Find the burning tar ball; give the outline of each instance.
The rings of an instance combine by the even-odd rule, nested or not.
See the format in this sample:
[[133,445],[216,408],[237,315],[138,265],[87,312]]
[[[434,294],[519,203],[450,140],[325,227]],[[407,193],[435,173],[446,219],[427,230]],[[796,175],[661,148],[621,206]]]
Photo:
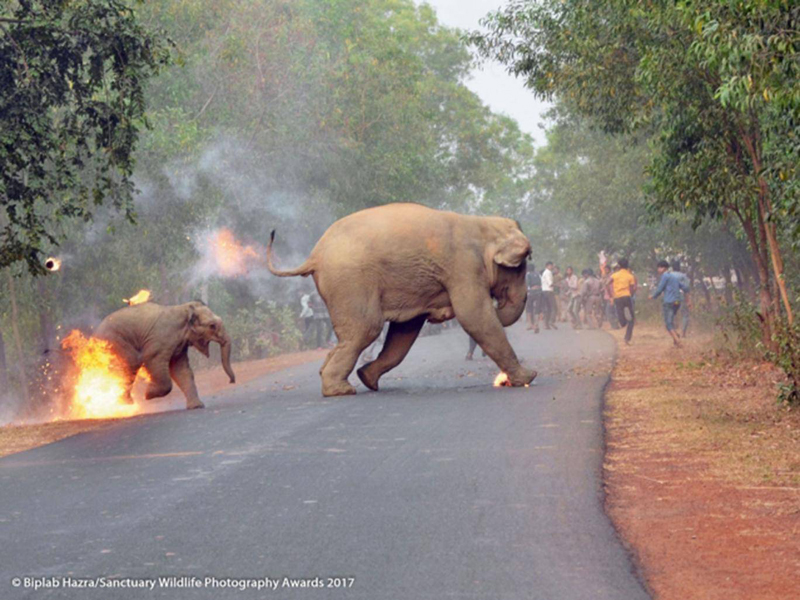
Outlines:
[[55,272],[59,270],[61,266],[61,259],[54,257],[49,257],[45,262],[45,267],[48,271]]

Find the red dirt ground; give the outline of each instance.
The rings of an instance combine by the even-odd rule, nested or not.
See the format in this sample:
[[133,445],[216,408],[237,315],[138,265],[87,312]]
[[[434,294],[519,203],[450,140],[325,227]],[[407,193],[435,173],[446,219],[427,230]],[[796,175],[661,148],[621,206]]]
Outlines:
[[704,359],[710,339],[694,340],[683,350],[673,349],[667,334],[658,328],[639,329],[631,347],[621,346],[606,400],[607,451],[605,465],[607,509],[623,540],[637,558],[651,591],[658,600],[800,599],[800,411],[783,410],[775,403],[774,370],[764,364],[733,364]]

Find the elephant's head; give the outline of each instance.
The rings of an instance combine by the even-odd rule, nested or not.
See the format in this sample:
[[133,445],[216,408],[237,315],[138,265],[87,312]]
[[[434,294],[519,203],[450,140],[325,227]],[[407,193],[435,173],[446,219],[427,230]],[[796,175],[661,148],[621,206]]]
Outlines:
[[496,234],[486,247],[486,264],[489,275],[491,296],[496,300],[498,317],[504,327],[508,327],[517,321],[524,311],[527,298],[527,289],[525,279],[527,268],[527,259],[531,252],[531,245],[517,222],[509,219],[502,219],[502,225],[496,229]]
[[187,305],[189,313],[188,320],[188,342],[207,357],[209,356],[209,342],[215,342],[220,345],[222,366],[229,378],[231,383],[235,383],[235,375],[230,364],[231,352],[231,339],[224,326],[221,318],[216,315],[202,302],[192,302]]

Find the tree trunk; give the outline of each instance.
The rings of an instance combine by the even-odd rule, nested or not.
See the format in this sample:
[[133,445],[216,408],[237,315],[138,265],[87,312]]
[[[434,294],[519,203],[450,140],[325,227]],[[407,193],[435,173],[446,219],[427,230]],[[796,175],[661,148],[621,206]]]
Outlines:
[[[774,283],[780,295],[789,326],[793,324],[793,313],[786,286],[783,273],[783,263],[782,254],[778,243],[775,223],[769,220],[772,209],[768,185],[762,174],[758,125],[753,128],[755,135],[743,134],[743,140],[753,165],[758,184],[757,205],[757,212],[760,232],[765,245],[769,251],[774,278]],[[778,316],[777,305],[774,312]]]
[[14,279],[9,269],[6,269],[7,283],[8,285],[12,311],[12,328],[18,359],[18,370],[24,403],[27,407],[29,400],[29,396],[28,381],[24,362],[24,353],[18,323],[18,314],[16,294]]
[[711,312],[715,312],[716,308],[713,302],[711,294],[705,282],[705,272],[698,267],[697,271],[697,275],[701,285],[706,303],[707,310]]
[[726,303],[729,307],[733,306],[734,302],[733,289],[733,284],[731,274],[732,266],[726,266],[723,270],[723,275],[725,282],[725,288],[724,292]]
[[763,246],[759,244],[759,240],[753,223],[747,216],[737,212],[738,217],[746,235],[759,281],[759,288],[758,292],[759,300],[759,314],[762,332],[762,341],[767,349],[775,349],[775,344],[771,336],[774,330],[774,303],[771,288],[770,274]]

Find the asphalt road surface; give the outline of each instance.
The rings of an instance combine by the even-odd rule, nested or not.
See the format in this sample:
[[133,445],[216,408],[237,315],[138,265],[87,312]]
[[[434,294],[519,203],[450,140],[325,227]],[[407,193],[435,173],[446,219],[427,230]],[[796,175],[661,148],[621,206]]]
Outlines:
[[[461,330],[420,339],[402,366],[385,376],[378,394],[360,387],[358,396],[325,400],[320,395],[317,363],[289,369],[205,399],[208,408],[138,417],[0,460],[0,598],[356,598],[368,600],[478,599],[623,600],[648,597],[602,508],[602,393],[613,358],[613,341],[602,332],[545,331],[535,336],[518,325],[508,331],[519,355],[541,372],[535,387],[492,389],[497,369],[489,359],[463,360],[468,340]],[[161,575],[188,579],[156,582],[152,592],[134,588],[79,589],[84,577],[133,585]],[[35,590],[12,580],[26,577],[61,587]],[[324,588],[288,588],[283,586],[318,577]],[[278,579],[278,588],[237,590],[247,585],[269,585],[264,578]]]

